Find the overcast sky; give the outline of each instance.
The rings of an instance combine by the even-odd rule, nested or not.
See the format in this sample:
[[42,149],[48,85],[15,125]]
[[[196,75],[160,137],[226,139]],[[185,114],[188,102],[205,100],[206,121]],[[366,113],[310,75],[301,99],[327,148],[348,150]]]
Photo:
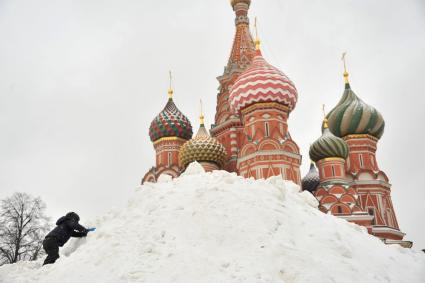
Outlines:
[[[173,69],[176,104],[191,120],[196,131],[198,124],[198,101],[202,97],[208,124],[214,119],[218,83],[216,77],[222,74],[229,55],[234,33],[234,15],[228,0],[128,0],[18,1],[0,0],[0,199],[19,191],[43,197],[48,207],[48,214],[55,219],[71,209],[80,213],[82,221],[103,213],[113,206],[123,205],[145,173],[154,163],[154,151],[148,136],[149,123],[165,105],[167,97],[168,70]],[[341,53],[347,51],[347,61],[352,88],[363,100],[377,108],[386,119],[386,128],[377,153],[380,168],[387,173],[393,186],[392,197],[401,230],[407,234],[405,239],[415,241],[415,248],[425,248],[425,190],[422,183],[425,170],[424,138],[425,102],[424,84],[425,64],[425,2],[421,0],[252,0],[250,17],[257,16],[264,58],[287,74],[298,87],[299,101],[289,120],[289,130],[303,153],[303,176],[308,168],[308,147],[320,134],[321,118],[321,104],[326,104],[328,111],[335,106],[343,92]]]

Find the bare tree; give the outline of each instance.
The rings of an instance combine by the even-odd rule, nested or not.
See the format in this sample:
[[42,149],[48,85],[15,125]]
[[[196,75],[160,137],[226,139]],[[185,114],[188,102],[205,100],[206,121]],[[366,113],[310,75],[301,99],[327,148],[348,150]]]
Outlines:
[[0,266],[6,263],[15,263],[21,260],[36,260],[42,251],[42,242],[45,234],[48,230],[48,223],[49,219],[45,216],[45,210],[46,206],[40,198],[35,198],[25,193],[15,193],[9,198],[4,199],[0,201]]

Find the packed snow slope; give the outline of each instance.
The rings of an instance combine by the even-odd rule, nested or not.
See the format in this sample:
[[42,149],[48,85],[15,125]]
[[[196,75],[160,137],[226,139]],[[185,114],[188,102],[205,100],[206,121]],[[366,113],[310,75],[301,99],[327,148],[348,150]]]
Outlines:
[[164,178],[157,184],[147,184],[139,189],[125,208],[112,210],[106,215],[91,222],[83,223],[89,226],[96,226],[98,230],[84,239],[75,239],[61,250],[61,257],[55,265],[41,267],[41,261],[8,265],[0,268],[0,282],[41,282],[46,283],[69,282],[75,283],[96,282],[180,282],[184,283],[231,282],[339,282],[394,282],[425,283],[425,254],[394,246],[385,246],[380,240],[367,234],[363,228],[319,211],[314,197],[307,192],[300,193],[298,187],[277,177],[266,180],[245,179],[223,171],[205,173],[199,164],[192,164],[184,175],[174,180]]

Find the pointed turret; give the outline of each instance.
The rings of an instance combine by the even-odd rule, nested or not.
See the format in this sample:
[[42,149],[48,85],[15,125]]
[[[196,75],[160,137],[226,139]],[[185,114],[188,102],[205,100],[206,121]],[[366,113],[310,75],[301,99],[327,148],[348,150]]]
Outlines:
[[252,0],[231,0],[231,6],[235,14],[235,22],[236,28],[230,55],[222,75],[217,78],[220,84],[217,96],[217,103],[216,108],[215,121],[211,128],[211,135],[219,140],[224,146],[229,157],[224,165],[224,169],[233,172],[237,171],[238,148],[242,146],[239,142],[243,139],[242,124],[240,117],[232,111],[229,102],[229,91],[231,86],[238,77],[251,63],[255,54],[255,44],[250,32],[248,13],[250,6]]
[[248,12],[251,2],[250,0],[232,0],[231,4],[236,16],[235,20],[236,30],[230,57],[226,68],[225,73],[230,74],[234,72],[239,72],[246,68],[250,64],[253,57],[255,53],[255,47],[254,42],[250,33],[249,27],[249,23]]

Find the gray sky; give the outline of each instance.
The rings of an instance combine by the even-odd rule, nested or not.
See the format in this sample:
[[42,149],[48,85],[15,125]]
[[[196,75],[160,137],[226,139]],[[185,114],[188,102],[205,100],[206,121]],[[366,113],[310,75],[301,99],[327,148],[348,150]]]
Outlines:
[[[168,70],[173,69],[176,105],[191,119],[196,131],[198,123],[198,100],[204,100],[207,123],[213,121],[218,83],[215,78],[222,73],[229,55],[234,33],[234,15],[228,0],[176,0],[150,1],[132,0],[16,1],[0,0],[0,199],[18,190],[42,197],[48,206],[48,214],[55,218],[70,210],[79,212],[83,220],[106,212],[110,207],[122,205],[138,185],[143,175],[154,163],[154,151],[147,134],[150,122],[166,103]],[[290,132],[304,155],[303,176],[308,168],[308,147],[320,134],[322,102],[330,110],[338,101],[343,91],[341,53],[346,50],[352,88],[364,100],[378,109],[383,115],[387,124],[377,155],[380,168],[387,173],[393,185],[392,197],[401,230],[407,233],[406,239],[415,241],[415,248],[425,248],[425,191],[422,187],[422,175],[425,171],[423,146],[425,109],[422,78],[425,71],[425,3],[420,0],[320,0],[252,0],[250,15],[258,17],[264,57],[272,64],[285,72],[295,83],[299,92],[299,103],[289,119]]]

